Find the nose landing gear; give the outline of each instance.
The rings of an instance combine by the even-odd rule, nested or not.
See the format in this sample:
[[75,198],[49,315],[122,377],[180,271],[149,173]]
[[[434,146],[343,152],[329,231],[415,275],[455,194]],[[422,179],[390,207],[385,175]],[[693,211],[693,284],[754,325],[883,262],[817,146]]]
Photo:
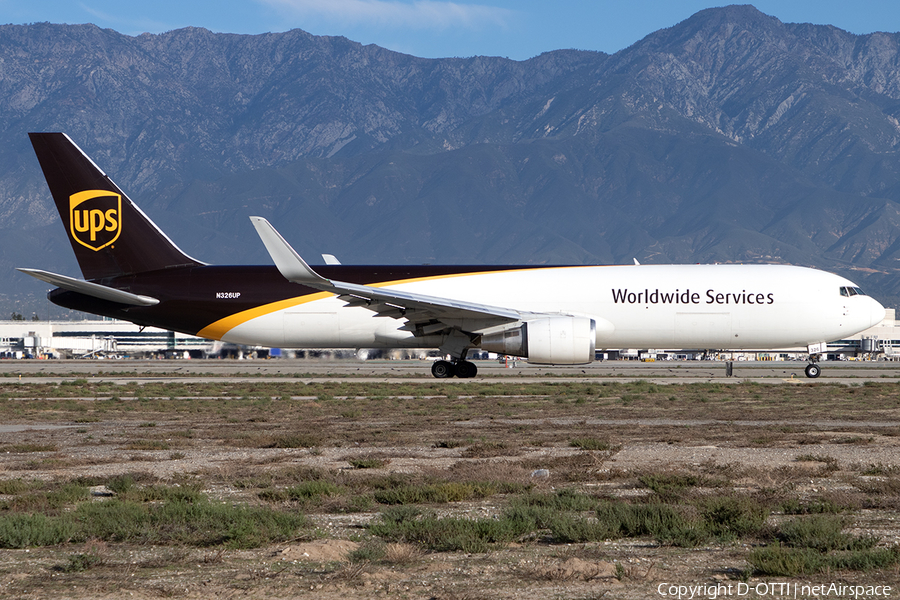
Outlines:
[[809,348],[810,352],[808,357],[809,363],[805,369],[805,373],[807,377],[813,379],[818,377],[821,373],[821,367],[817,364],[822,354],[817,350],[824,350],[824,344],[820,344]]

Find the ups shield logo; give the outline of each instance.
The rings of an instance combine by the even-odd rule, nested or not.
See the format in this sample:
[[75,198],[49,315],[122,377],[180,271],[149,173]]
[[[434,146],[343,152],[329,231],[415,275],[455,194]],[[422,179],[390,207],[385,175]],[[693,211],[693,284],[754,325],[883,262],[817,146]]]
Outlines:
[[86,190],[70,196],[70,231],[74,240],[91,250],[98,251],[114,243],[118,238],[121,232],[121,195],[105,190]]

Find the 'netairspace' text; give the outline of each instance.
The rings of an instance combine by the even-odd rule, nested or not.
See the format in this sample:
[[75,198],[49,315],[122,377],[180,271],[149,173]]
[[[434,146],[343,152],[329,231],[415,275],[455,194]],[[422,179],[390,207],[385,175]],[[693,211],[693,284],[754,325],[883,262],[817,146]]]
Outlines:
[[757,597],[774,597],[804,599],[809,598],[821,599],[826,598],[870,599],[891,597],[894,587],[882,585],[806,584],[787,582],[761,582],[756,584],[744,583],[685,585],[662,583],[657,586],[658,596],[680,600],[703,599],[714,600],[718,598],[741,597],[753,594]]

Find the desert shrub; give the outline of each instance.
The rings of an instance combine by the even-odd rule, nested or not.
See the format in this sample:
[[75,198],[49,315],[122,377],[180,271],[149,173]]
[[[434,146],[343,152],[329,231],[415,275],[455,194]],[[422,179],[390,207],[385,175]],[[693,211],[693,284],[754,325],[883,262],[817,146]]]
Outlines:
[[77,522],[69,516],[49,517],[39,514],[26,514],[12,513],[0,516],[0,548],[7,548],[12,549],[56,545],[70,541],[78,535],[79,529]]
[[818,573],[826,567],[825,557],[820,553],[812,549],[804,548],[800,549],[794,548],[788,548],[777,543],[753,549],[746,560],[753,566],[755,572],[760,575],[777,576],[789,576],[794,577]]
[[[586,495],[573,492],[559,492],[555,494],[530,494],[514,501],[501,518],[511,521],[519,531],[536,531],[548,529],[556,543],[569,543],[598,541],[628,537],[654,536],[663,543],[682,546],[695,546],[710,537],[700,521],[688,516],[686,511],[667,504],[631,504],[620,501],[603,501]],[[594,515],[583,515],[587,510],[592,510]]]
[[133,474],[122,474],[111,479],[106,483],[106,487],[115,494],[120,495],[124,494],[130,490],[135,486],[135,480]]
[[0,480],[0,495],[16,495],[24,492],[32,488],[34,486],[20,478],[16,479]]
[[652,536],[662,544],[684,547],[695,547],[709,539],[710,534],[704,523],[688,510],[664,503],[632,504],[616,502],[603,507],[598,513],[603,518],[617,521],[621,537],[630,537]]
[[232,548],[250,548],[293,537],[298,529],[306,525],[306,518],[302,515],[263,508],[211,503],[205,500],[196,502],[171,501],[160,504],[140,504],[128,501],[113,500],[94,504],[82,503],[74,513],[81,526],[83,537],[110,541],[152,544],[181,544],[200,547],[222,545]]
[[414,518],[405,518],[398,520],[392,515],[369,525],[370,533],[392,541],[409,542],[420,544],[433,551],[446,552],[458,551],[470,553],[482,553],[490,549],[492,545],[499,543],[508,543],[527,532],[517,528],[516,524],[507,519],[468,519],[452,517],[441,518],[431,514],[422,514]]
[[809,548],[823,552],[846,550],[860,550],[873,548],[878,542],[877,538],[853,536],[842,531],[846,523],[843,517],[836,515],[813,515],[805,517],[797,518],[784,522],[779,529],[778,538],[784,545],[796,548]]
[[779,576],[804,576],[832,570],[847,570],[868,571],[896,567],[900,562],[900,547],[896,546],[889,548],[872,548],[838,552],[824,553],[811,548],[796,548],[786,547],[776,542],[764,547],[754,549],[748,556],[748,561],[758,575]]
[[845,569],[861,571],[870,571],[878,569],[895,568],[900,562],[900,546],[895,546],[888,548],[870,548],[829,555],[829,564],[834,569]]
[[379,561],[384,558],[386,551],[386,544],[380,541],[371,541],[361,545],[357,549],[350,552],[347,557],[350,563],[354,564]]
[[769,511],[763,506],[753,499],[745,496],[719,496],[710,498],[703,503],[701,510],[701,515],[708,533],[720,539],[729,540],[755,534],[759,532],[765,524]]
[[765,547],[754,549],[747,558],[759,575],[792,576],[808,575],[828,570],[854,570],[865,571],[890,568],[900,564],[900,546],[885,548],[875,548],[878,539],[868,536],[855,536],[842,532],[847,521],[839,515],[822,514],[796,518],[782,524],[775,536],[779,539]]
[[702,480],[700,475],[672,473],[659,473],[655,474],[647,474],[639,477],[640,483],[658,495],[660,499],[667,502],[676,500],[680,498],[685,490],[701,485]]
[[561,513],[550,507],[546,506],[540,506],[517,503],[514,503],[503,512],[503,518],[511,523],[515,527],[524,532],[534,532],[545,529],[549,529],[558,518],[559,520]]
[[830,499],[820,499],[807,502],[802,502],[798,499],[794,498],[789,498],[784,500],[780,503],[780,507],[783,513],[787,515],[828,514],[837,514],[846,511],[849,507],[841,505]]
[[94,553],[77,553],[79,554],[70,555],[66,563],[56,569],[65,573],[77,573],[86,571],[98,566],[105,564],[106,560],[98,554]]
[[608,523],[594,519],[589,519],[569,514],[553,515],[548,524],[555,543],[580,543],[601,541],[613,537],[614,533]]
[[205,501],[205,496],[198,485],[178,485],[174,486],[156,485],[132,486],[118,495],[118,499],[140,503],[145,502],[184,502],[188,503]]
[[476,483],[445,482],[429,484],[412,484],[404,485],[394,488],[375,490],[374,499],[381,504],[429,504],[457,502],[478,498],[485,498],[497,493],[498,489],[496,485],[489,483]]
[[316,480],[312,481],[306,481],[290,487],[281,489],[273,489],[261,491],[258,495],[261,499],[271,502],[284,502],[288,501],[303,502],[322,499],[322,498],[340,495],[344,490],[339,486],[326,480]]

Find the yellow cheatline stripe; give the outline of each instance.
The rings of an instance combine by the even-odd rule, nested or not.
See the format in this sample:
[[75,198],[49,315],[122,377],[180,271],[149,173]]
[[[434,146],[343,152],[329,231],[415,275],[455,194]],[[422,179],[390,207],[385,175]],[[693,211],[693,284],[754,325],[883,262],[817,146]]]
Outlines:
[[200,337],[219,340],[233,328],[255,318],[281,310],[335,295],[327,292],[319,292],[263,305],[233,314],[217,321],[207,326],[196,334]]
[[[263,305],[233,314],[217,321],[207,326],[196,334],[200,337],[219,340],[233,328],[255,318],[277,311],[336,295],[328,292],[319,292]],[[572,267],[537,267],[492,271],[468,272],[423,277],[368,284],[371,287],[380,288],[416,282],[430,281],[458,277],[526,271],[542,269],[567,268]]]

